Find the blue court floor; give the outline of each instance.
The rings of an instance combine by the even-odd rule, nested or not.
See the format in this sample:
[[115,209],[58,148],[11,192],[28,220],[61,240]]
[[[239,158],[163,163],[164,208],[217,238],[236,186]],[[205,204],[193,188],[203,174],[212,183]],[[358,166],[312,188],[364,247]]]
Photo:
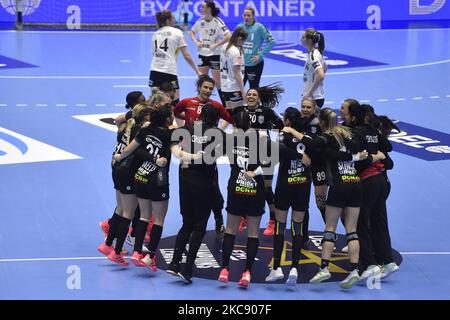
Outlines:
[[[156,273],[133,267],[123,268],[113,265],[95,249],[103,241],[98,222],[110,217],[116,205],[110,170],[110,161],[115,143],[114,128],[98,120],[124,111],[125,96],[129,91],[140,90],[148,97],[147,81],[150,63],[151,32],[120,32],[0,31],[0,299],[296,299],[450,299],[450,245],[448,239],[450,227],[450,128],[450,29],[398,29],[373,31],[359,30],[325,31],[326,49],[330,67],[325,81],[326,105],[338,109],[342,100],[351,97],[373,105],[377,112],[397,120],[406,134],[395,138],[392,156],[396,165],[390,174],[392,190],[388,203],[389,220],[393,247],[403,258],[399,272],[376,286],[361,285],[343,292],[334,281],[317,286],[302,283],[291,289],[281,284],[252,283],[248,290],[240,290],[235,281],[225,288],[208,276],[218,277],[218,268],[201,271],[207,276],[196,277],[192,285],[186,286],[161,270]],[[276,31],[275,35],[278,45],[266,60],[262,84],[281,81],[286,91],[277,110],[280,114],[288,106],[299,105],[303,66],[299,31]],[[171,163],[171,200],[162,238],[174,237],[182,223],[179,213],[177,163]],[[194,74],[180,56],[179,63],[181,97],[195,96]],[[323,231],[323,223],[312,200],[310,230]],[[220,165],[221,188],[224,193],[229,173],[228,165]],[[220,253],[212,239],[203,247],[219,261]],[[255,267],[261,273],[268,272],[268,263],[259,255]],[[304,257],[305,271],[317,270],[316,259]],[[170,244],[160,251],[159,267],[164,268]],[[196,53],[189,41],[191,55],[196,59]],[[207,229],[215,229],[212,217]],[[269,220],[266,213],[261,227]]]

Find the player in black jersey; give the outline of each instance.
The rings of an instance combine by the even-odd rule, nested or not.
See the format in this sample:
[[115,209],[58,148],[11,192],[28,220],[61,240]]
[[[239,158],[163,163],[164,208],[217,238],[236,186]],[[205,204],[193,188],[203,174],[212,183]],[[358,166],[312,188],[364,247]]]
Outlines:
[[363,202],[358,223],[358,235],[360,239],[360,268],[363,272],[361,278],[364,279],[381,274],[381,267],[377,265],[376,255],[382,261],[382,265],[388,264],[393,262],[392,250],[387,223],[386,207],[387,189],[387,182],[383,172],[384,167],[385,153],[392,151],[392,146],[385,135],[381,135],[377,127],[372,124],[366,116],[368,109],[362,106],[354,99],[346,99],[341,107],[341,112],[346,124],[352,129],[354,136],[358,138],[360,143],[360,148],[365,148],[370,155],[367,160],[358,163],[357,168],[363,187]]
[[[219,109],[208,103],[202,107],[200,121],[194,121],[194,125],[189,125],[175,130],[172,140],[176,142],[181,141],[181,147],[192,155],[180,163],[179,176],[180,211],[183,218],[183,224],[176,237],[174,252],[172,260],[167,270],[169,274],[180,276],[187,283],[191,283],[195,260],[205,234],[208,220],[212,209],[216,202],[216,195],[218,187],[217,174],[217,166],[215,160],[224,152],[212,152],[210,157],[202,156],[211,146],[209,145],[224,141],[224,132],[216,128],[220,116]],[[186,264],[180,266],[182,255],[188,242],[189,250],[187,254]]]
[[297,159],[293,159],[281,157],[275,194],[276,219],[276,223],[274,239],[274,263],[270,273],[267,277],[265,281],[272,282],[283,279],[284,275],[280,266],[280,262],[284,244],[284,235],[286,227],[287,214],[290,207],[292,210],[291,225],[292,241],[292,261],[290,273],[286,283],[292,285],[297,284],[298,270],[298,264],[302,247],[302,239],[303,233],[302,226],[305,213],[309,207],[309,203],[311,184],[311,179],[309,166],[311,162],[310,158],[307,154],[314,148],[315,141],[310,135],[299,133],[305,131],[305,127],[299,110],[295,108],[289,107],[284,112],[284,127],[279,137],[280,143],[294,150],[298,155]]
[[[324,223],[325,221],[325,215],[326,197],[328,188],[326,184],[326,177],[325,162],[318,148],[310,148],[309,152],[311,157],[311,175],[314,188],[316,203],[317,207],[321,213]],[[302,99],[301,108],[301,115],[303,124],[308,135],[314,137],[321,135],[322,130],[319,124],[319,119],[317,115],[319,108],[316,103],[315,100],[310,97],[306,97]],[[309,239],[309,210],[307,210],[303,222],[303,242],[306,243]]]
[[322,138],[324,142],[323,151],[323,155],[326,159],[327,173],[327,184],[330,186],[327,199],[326,212],[326,228],[323,235],[322,246],[322,257],[320,270],[310,281],[310,283],[319,283],[330,278],[331,274],[328,268],[331,256],[337,236],[335,232],[338,220],[343,209],[345,213],[345,226],[349,251],[351,273],[340,284],[341,288],[349,289],[360,279],[358,271],[359,253],[359,247],[358,234],[356,233],[357,223],[362,200],[362,186],[355,165],[355,161],[364,161],[367,157],[367,151],[359,152],[358,140],[353,139],[349,129],[337,124],[337,115],[331,108],[325,108],[320,111],[319,117],[321,126],[323,130]]
[[[129,263],[124,260],[122,252],[123,245],[128,232],[128,228],[130,221],[133,217],[137,206],[137,200],[133,185],[132,173],[136,167],[136,162],[131,158],[125,161],[119,162],[113,161],[113,176],[114,186],[116,190],[117,207],[115,213],[109,222],[109,229],[107,235],[106,241],[99,246],[98,250],[105,255],[112,261],[125,266]],[[129,119],[126,126],[121,126],[118,133],[116,150],[114,154],[121,154],[134,138],[144,122],[149,120],[149,116],[151,109],[148,105],[137,104],[133,109],[133,117]],[[112,247],[113,238],[117,238],[115,248]]]
[[[165,167],[170,159],[170,151],[171,131],[167,128],[173,121],[173,115],[170,105],[166,105],[157,109],[153,109],[150,116],[150,124],[142,128],[134,139],[121,153],[114,156],[114,160],[117,162],[127,158],[130,154],[134,154],[134,159],[137,163],[136,168],[133,173],[133,179],[134,187],[141,211],[140,220],[136,227],[134,251],[131,260],[138,267],[148,266],[151,270],[156,271],[154,256],[161,235],[164,219],[167,211],[169,195],[168,178],[168,171]],[[151,232],[152,241],[150,245],[150,254],[143,259],[142,254],[142,246],[152,211],[154,216],[154,225]]]
[[[265,205],[263,169],[270,163],[271,167],[275,165],[278,148],[276,144],[266,137],[261,135],[260,131],[250,128],[250,118],[246,110],[235,114],[235,122],[237,130],[232,136],[233,142],[227,143],[227,155],[230,161],[231,173],[228,183],[227,209],[227,224],[222,247],[222,268],[218,280],[227,284],[229,273],[229,263],[239,225],[240,217],[245,214],[248,220],[247,227],[248,234],[246,256],[247,254],[246,265],[239,282],[240,286],[247,287],[251,280],[251,270],[257,253],[259,241],[259,228]],[[297,151],[285,148],[287,156],[294,159],[298,156]],[[262,158],[263,148],[267,149],[271,157],[266,159]]]
[[[380,215],[382,222],[379,224],[384,227],[377,231],[378,234],[373,236],[374,239],[381,239],[381,241],[374,241],[378,245],[383,245],[387,250],[375,250],[375,257],[377,265],[381,266],[381,273],[380,275],[382,279],[399,270],[398,265],[393,260],[391,246],[390,234],[388,225],[387,208],[384,206]],[[370,124],[377,128],[381,135],[387,138],[393,129],[399,133],[401,130],[386,116],[380,116],[376,115],[372,106],[366,105],[361,105],[365,110],[365,120]],[[387,190],[386,201],[389,196],[391,188],[391,184],[386,170],[392,170],[394,166],[394,163],[387,150],[380,150],[386,157],[382,162],[384,166],[382,170],[387,183]]]
[[[249,115],[251,128],[258,129],[262,135],[269,136],[269,130],[274,129],[281,130],[283,127],[283,121],[277,113],[272,109],[278,106],[281,96],[284,90],[277,82],[275,84],[248,90],[246,95],[247,105],[235,108],[232,114],[236,115],[245,110]],[[275,216],[274,195],[272,189],[273,172],[267,172],[264,177],[265,195],[266,201],[269,207],[270,215],[270,219],[263,233],[266,236],[271,236],[274,234]],[[244,217],[241,220],[239,231],[240,231],[245,227],[246,221]]]

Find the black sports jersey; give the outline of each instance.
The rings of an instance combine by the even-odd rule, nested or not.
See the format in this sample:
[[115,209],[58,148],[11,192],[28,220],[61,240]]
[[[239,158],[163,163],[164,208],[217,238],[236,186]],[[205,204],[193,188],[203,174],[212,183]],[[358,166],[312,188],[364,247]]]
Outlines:
[[237,114],[243,111],[247,111],[249,115],[251,123],[251,128],[260,129],[276,129],[281,130],[284,126],[282,119],[271,109],[267,107],[260,106],[255,109],[251,109],[247,106],[240,106],[233,109],[233,114]]
[[325,133],[320,136],[324,139],[323,155],[326,160],[326,173],[327,183],[330,187],[342,182],[359,182],[360,179],[351,156],[359,151],[359,143],[354,139],[349,138],[344,140],[345,145],[341,147],[335,137],[329,133]]
[[297,139],[290,133],[280,132],[279,138],[279,142],[284,145],[298,153],[298,157],[294,159],[289,158],[280,153],[280,164],[278,173],[277,186],[282,185],[295,185],[302,184],[306,183],[310,181],[310,171],[309,167],[305,166],[301,160],[302,156],[306,153],[306,146],[302,142]]
[[[245,175],[245,171],[254,171],[260,166],[265,166],[268,164],[262,162],[259,156],[260,143],[265,143],[269,144],[271,142],[266,138],[262,138],[256,130],[248,130],[247,132],[234,134],[232,147],[227,146],[227,157],[230,159],[231,173],[228,183],[228,190],[234,190],[235,195],[242,196],[262,196],[264,192],[264,180],[262,175],[259,175],[252,178]],[[258,143],[254,144],[255,139]]]
[[[149,126],[140,130],[135,139],[140,145],[135,155],[136,160],[140,161],[140,165],[137,170],[134,176],[135,181],[146,184],[155,183],[158,185],[168,185],[168,178],[169,166],[171,155],[170,149],[171,143],[171,135],[173,130],[166,128],[162,128],[152,124],[149,125]],[[161,157],[166,157],[169,163],[164,167],[160,167],[156,164],[156,160]]]
[[370,155],[376,154],[379,151],[386,153],[392,151],[392,146],[388,139],[383,135],[374,127],[370,125],[365,124],[352,127],[351,128],[353,136],[358,139],[359,147],[359,151],[367,150],[369,156],[366,160],[360,161],[355,165],[359,173],[370,167],[372,164],[372,158]]
[[[213,150],[213,156],[216,159],[223,154],[223,149],[225,138],[225,133],[221,130],[206,123],[199,121],[195,121],[193,125],[185,126],[175,130],[187,130],[189,134],[189,140],[183,140],[181,143],[183,151],[194,154],[200,151],[207,151],[209,155],[209,148],[213,148],[214,146],[210,146],[212,143],[217,144],[216,139],[221,138],[222,142],[221,144],[217,145],[218,149]],[[193,161],[182,161],[180,165],[180,182],[186,182],[192,185],[202,187],[210,187],[217,184],[217,166],[215,161],[212,163],[207,163],[204,161]],[[176,131],[173,138],[176,138],[184,134],[180,131]]]

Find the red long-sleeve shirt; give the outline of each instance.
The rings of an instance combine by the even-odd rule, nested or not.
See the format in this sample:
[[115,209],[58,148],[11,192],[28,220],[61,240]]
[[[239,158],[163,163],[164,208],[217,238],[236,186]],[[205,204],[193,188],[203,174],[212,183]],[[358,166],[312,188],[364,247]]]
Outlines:
[[200,101],[199,97],[193,97],[191,98],[186,98],[177,103],[173,110],[175,116],[183,112],[185,113],[185,125],[193,125],[194,121],[198,120],[201,114],[202,107],[207,103],[209,103],[219,110],[221,118],[228,122],[233,124],[234,122],[233,118],[229,112],[218,102],[210,99],[204,103]]

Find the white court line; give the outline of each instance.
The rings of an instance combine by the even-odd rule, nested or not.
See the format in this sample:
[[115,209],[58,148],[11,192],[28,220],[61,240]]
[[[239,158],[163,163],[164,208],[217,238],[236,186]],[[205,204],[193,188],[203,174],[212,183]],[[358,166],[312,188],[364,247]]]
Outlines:
[[424,98],[422,97],[415,97],[411,99],[415,100],[421,100]]
[[332,104],[335,102],[333,101],[325,101],[325,104]]
[[124,104],[116,104],[113,106],[118,107],[122,107],[126,105]]
[[6,104],[0,104],[1,107],[6,107],[8,105]]
[[106,106],[106,104],[95,104],[95,106]]
[[376,101],[381,102],[386,102],[389,100],[387,99],[379,99]]
[[397,98],[394,100],[399,101],[404,101],[407,99],[403,98]]
[[36,107],[44,107],[48,106],[48,104],[36,104]]
[[[66,79],[133,79],[148,79],[148,76],[0,76],[0,79],[53,79],[51,80],[57,79],[61,80]],[[449,63],[450,59],[446,60],[443,60],[426,63],[411,65],[392,67],[375,69],[361,70],[348,71],[336,72],[331,72],[327,73],[327,76],[336,75],[354,74],[365,73],[381,72],[414,68],[424,67],[429,66],[442,64]],[[297,74],[268,75],[263,75],[262,78],[276,78],[303,77],[303,74]],[[178,79],[197,79],[197,76],[179,76]],[[116,85],[114,87],[120,87],[122,86]],[[140,84],[139,87],[143,87]]]
[[67,104],[56,104],[57,107],[63,107],[67,106]]
[[287,103],[287,105],[296,105],[298,104],[294,102],[291,102]]
[[17,107],[24,107],[28,106],[28,104],[16,104]]
[[447,98],[450,98],[450,95],[446,95]]
[[368,103],[371,101],[369,100],[360,100],[361,103]]
[[76,104],[76,106],[80,107],[84,107],[88,105],[86,104]]
[[[74,257],[52,258],[30,258],[8,259],[0,259],[0,262],[26,262],[49,261],[59,261],[82,260],[103,260],[108,258],[106,257],[97,256],[95,257]],[[401,255],[450,255],[450,252],[400,252]],[[129,257],[124,258],[129,260]]]
[[430,96],[430,99],[436,99],[440,98],[440,96]]
[[[155,31],[77,31],[62,30],[58,31],[34,31],[29,30],[25,31],[20,31],[20,33],[33,33],[37,34],[41,33],[52,34],[58,34],[62,33],[71,34],[153,34]],[[420,29],[382,29],[378,30],[358,29],[354,30],[350,29],[338,30],[333,29],[331,30],[321,29],[321,31],[325,31],[326,33],[351,32],[366,32],[370,33],[385,32],[405,32],[428,31],[437,31],[450,30],[450,28],[424,28]],[[298,33],[302,30],[272,30],[271,33]],[[2,30],[0,33],[17,33],[17,31],[13,30]]]

